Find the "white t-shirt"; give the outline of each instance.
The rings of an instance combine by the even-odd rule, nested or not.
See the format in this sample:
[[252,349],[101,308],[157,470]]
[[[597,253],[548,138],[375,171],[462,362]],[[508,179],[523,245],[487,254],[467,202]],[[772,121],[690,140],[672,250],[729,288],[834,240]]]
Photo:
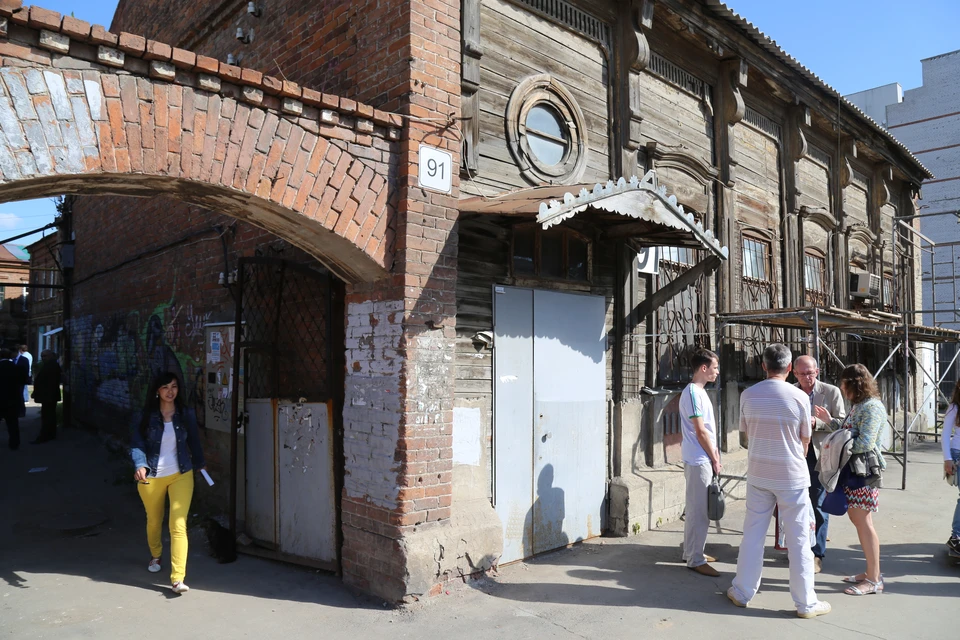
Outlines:
[[716,448],[716,425],[712,403],[706,391],[694,383],[689,383],[682,393],[679,406],[682,428],[682,459],[685,464],[696,465],[710,464],[710,457],[701,445],[697,437],[697,431],[691,419],[697,417],[702,418],[705,426],[709,432],[711,445]]
[[747,482],[755,487],[773,490],[798,490],[810,487],[810,476],[800,437],[809,438],[811,434],[810,400],[808,395],[798,388],[781,380],[767,379],[747,389],[741,394],[740,409],[740,429],[748,435],[748,463]]
[[172,475],[179,472],[179,466],[176,437],[173,424],[172,422],[164,422],[164,428],[155,477],[159,477],[157,478]]
[[950,404],[944,418],[941,438],[944,460],[952,460],[951,449],[960,449],[960,426],[957,426],[958,408],[956,404]]

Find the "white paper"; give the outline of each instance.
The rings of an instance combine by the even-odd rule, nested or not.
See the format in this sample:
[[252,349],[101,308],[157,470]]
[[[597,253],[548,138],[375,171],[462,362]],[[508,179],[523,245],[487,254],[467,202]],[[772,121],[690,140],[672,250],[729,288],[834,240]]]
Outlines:
[[205,479],[209,486],[213,486],[214,482],[211,477],[206,470],[207,469],[201,469],[201,474],[204,478]]

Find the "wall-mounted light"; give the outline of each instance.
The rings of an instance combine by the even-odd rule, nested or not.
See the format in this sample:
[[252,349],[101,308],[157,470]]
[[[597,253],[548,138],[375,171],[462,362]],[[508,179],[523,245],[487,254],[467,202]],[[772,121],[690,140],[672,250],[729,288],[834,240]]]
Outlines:
[[262,16],[262,10],[263,12],[262,4],[258,4],[252,1],[248,2],[247,9],[247,13],[252,16],[258,18]]
[[245,44],[249,44],[253,41],[254,37],[254,30],[251,28],[245,32],[242,27],[237,27],[235,36],[237,40]]

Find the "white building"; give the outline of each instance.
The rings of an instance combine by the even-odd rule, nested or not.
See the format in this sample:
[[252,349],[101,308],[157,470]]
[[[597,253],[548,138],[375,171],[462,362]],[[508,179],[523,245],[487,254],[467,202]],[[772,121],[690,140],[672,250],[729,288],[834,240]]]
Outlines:
[[[931,254],[924,242],[923,263],[923,316],[915,320],[926,325],[960,330],[960,192],[960,69],[960,50],[922,60],[922,86],[904,91],[897,82],[847,96],[849,100],[887,129],[910,149],[935,177],[924,182],[920,207],[921,233],[936,244]],[[955,355],[959,345],[947,344],[940,348],[940,365],[942,375]],[[960,372],[959,362],[952,367],[942,387],[948,396]]]

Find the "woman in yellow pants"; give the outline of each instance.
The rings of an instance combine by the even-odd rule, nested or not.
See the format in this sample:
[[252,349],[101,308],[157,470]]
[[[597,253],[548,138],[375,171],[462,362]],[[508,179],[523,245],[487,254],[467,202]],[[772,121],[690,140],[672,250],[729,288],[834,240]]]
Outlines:
[[204,459],[194,409],[184,408],[178,394],[178,379],[175,373],[165,372],[156,379],[147,398],[147,405],[139,422],[131,432],[131,451],[139,493],[146,511],[147,539],[151,554],[148,570],[155,573],[161,571],[162,557],[161,531],[167,497],[170,503],[169,524],[171,541],[170,558],[170,578],[173,591],[179,595],[190,590],[184,582],[188,547],[186,524],[194,487],[193,470],[205,469]]

